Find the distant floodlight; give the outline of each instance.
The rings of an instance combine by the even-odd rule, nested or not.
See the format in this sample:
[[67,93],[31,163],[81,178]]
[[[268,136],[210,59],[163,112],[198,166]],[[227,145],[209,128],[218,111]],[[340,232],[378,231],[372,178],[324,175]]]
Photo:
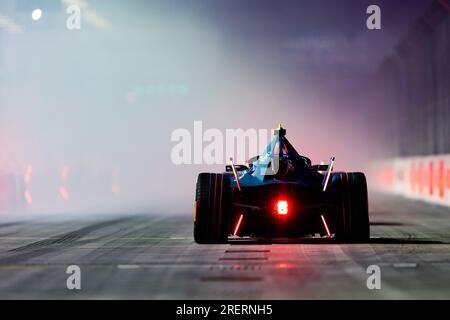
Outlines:
[[42,10],[40,9],[35,9],[32,11],[32,15],[31,15],[33,20],[36,21],[40,19],[41,19],[42,15]]

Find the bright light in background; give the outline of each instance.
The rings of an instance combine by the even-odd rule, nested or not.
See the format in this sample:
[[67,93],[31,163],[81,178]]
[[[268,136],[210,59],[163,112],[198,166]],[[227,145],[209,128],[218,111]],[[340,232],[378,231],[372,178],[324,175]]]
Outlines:
[[42,10],[40,9],[34,9],[31,16],[34,21],[40,20],[42,16]]

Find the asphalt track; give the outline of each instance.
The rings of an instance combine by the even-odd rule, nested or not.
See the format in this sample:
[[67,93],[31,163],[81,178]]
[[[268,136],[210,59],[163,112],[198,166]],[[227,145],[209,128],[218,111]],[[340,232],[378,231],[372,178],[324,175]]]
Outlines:
[[[450,209],[390,196],[374,196],[371,201],[372,239],[366,244],[295,243],[285,244],[267,244],[235,243],[228,245],[196,245],[192,237],[192,216],[190,212],[180,216],[147,214],[69,219],[34,219],[27,221],[0,222],[0,299],[240,299],[450,299]],[[81,269],[81,290],[68,290],[66,286],[66,267],[77,264]],[[381,290],[369,290],[366,285],[368,265],[378,265],[381,270]]]

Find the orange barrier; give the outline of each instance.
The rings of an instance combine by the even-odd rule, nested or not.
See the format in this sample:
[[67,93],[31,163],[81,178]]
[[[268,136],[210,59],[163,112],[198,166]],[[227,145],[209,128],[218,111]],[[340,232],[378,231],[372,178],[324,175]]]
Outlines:
[[400,194],[410,198],[418,199],[447,206],[450,206],[450,155],[435,155],[429,156],[402,158],[398,158],[374,164],[372,168],[372,176],[375,180],[375,188],[380,191],[385,192]]

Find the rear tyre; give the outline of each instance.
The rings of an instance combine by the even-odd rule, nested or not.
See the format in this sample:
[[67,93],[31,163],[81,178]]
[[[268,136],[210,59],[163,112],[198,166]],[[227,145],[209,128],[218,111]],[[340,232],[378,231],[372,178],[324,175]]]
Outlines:
[[368,241],[370,237],[370,233],[368,209],[367,185],[364,173],[346,173],[338,172],[333,175],[332,183],[333,195],[333,200],[335,208],[334,222],[335,236],[338,241],[347,242],[363,242]]
[[334,209],[334,231],[336,240],[344,242],[351,239],[351,232],[350,221],[351,219],[349,205],[349,193],[348,178],[346,173],[342,172],[338,172],[333,174],[332,179],[332,186]]
[[196,188],[194,215],[194,239],[196,243],[203,244],[215,244],[226,243],[228,239],[228,220],[230,209],[230,196],[231,192],[229,176],[223,174],[205,173],[201,173],[198,177]]
[[370,231],[368,207],[368,195],[366,178],[364,174],[360,172],[355,172],[353,173],[348,173],[349,194],[350,202],[351,214],[352,240],[359,242],[368,241],[370,238]]

